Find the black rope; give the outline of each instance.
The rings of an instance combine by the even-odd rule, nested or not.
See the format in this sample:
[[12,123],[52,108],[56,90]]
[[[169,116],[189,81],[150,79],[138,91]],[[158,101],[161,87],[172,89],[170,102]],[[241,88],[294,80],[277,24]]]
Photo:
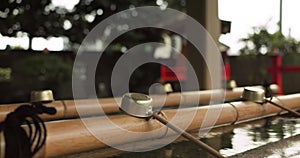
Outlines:
[[271,89],[270,87],[271,83],[269,83],[269,82],[265,80],[263,84],[263,86],[265,90],[265,97],[267,98],[271,98],[268,100],[272,101],[273,99],[274,98],[275,98],[279,101],[282,106],[284,106],[283,102],[275,95],[274,94]]
[[263,86],[265,90],[265,97],[270,99],[268,100],[270,101],[274,100],[272,99],[274,98],[278,100],[281,106],[284,106],[284,104],[281,100],[281,99],[278,98],[276,94],[275,96],[270,87],[271,83],[269,83],[266,79],[263,84]]
[[[34,156],[44,145],[46,140],[47,134],[46,127],[42,119],[37,115],[42,114],[48,114],[52,115],[56,113],[56,109],[51,107],[46,107],[41,103],[33,103],[32,105],[28,104],[22,105],[13,111],[14,112],[9,113],[4,121],[0,123],[0,131],[4,131],[5,143],[5,158],[29,158]],[[27,133],[23,127],[22,127],[23,125],[28,127]]]
[[263,86],[265,90],[265,97],[268,98],[272,99],[274,95],[270,87],[271,83],[270,83],[266,80],[264,80]]

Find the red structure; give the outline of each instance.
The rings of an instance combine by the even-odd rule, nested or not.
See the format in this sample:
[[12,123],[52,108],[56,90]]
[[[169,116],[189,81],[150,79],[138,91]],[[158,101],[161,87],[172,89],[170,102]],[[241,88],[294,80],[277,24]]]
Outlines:
[[160,71],[160,75],[162,80],[165,81],[182,81],[187,79],[186,75],[187,73],[186,67],[184,66],[179,66],[173,67],[174,72],[170,69],[165,66],[161,66]]
[[[221,52],[224,65],[222,69],[222,79],[225,81],[229,81],[230,79],[230,70],[231,72],[230,68],[230,64],[229,59],[227,53],[228,48],[229,50],[229,47],[225,49],[223,48],[225,50],[221,51]],[[225,44],[223,47],[227,47]]]
[[282,74],[288,72],[293,72],[291,73],[300,72],[300,66],[287,66],[283,67],[282,64],[282,56],[278,55],[274,55],[276,56],[272,56],[272,65],[269,69],[268,67],[268,73],[269,71],[272,75],[272,82],[278,85],[279,86],[279,90],[278,94],[282,94]]
[[224,81],[229,81],[230,79],[230,64],[229,63],[225,63],[224,65],[223,78]]
[[[167,81],[182,81],[187,80],[187,71],[186,64],[184,60],[180,60],[178,64],[177,62],[175,67],[174,65],[172,68],[172,70],[169,68],[163,65],[160,68],[160,78],[161,80],[166,82]],[[184,56],[186,53],[186,48],[184,45],[181,51],[181,52]]]

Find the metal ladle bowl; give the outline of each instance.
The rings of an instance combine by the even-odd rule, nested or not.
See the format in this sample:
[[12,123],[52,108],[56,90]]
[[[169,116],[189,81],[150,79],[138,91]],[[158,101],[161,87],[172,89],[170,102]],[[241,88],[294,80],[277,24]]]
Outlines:
[[164,83],[164,90],[168,95],[168,93],[172,93],[173,91],[172,85],[170,83],[166,83],[165,85]]
[[43,90],[41,91],[32,91],[30,97],[30,102],[33,103],[40,102],[44,103],[48,103],[54,101],[53,94],[51,90]]
[[265,91],[263,89],[252,87],[245,87],[243,92],[242,97],[244,100],[251,101],[262,104],[263,103],[265,103]]
[[293,110],[278,104],[270,100],[265,98],[265,91],[262,89],[251,87],[246,87],[243,92],[242,97],[244,100],[251,101],[261,104],[267,103],[271,103],[271,104],[276,106],[291,113],[300,118],[300,114],[298,112],[294,111]]
[[127,93],[123,95],[121,104],[120,109],[128,114],[132,116],[145,118],[148,117],[152,116],[153,112],[152,109],[152,98],[149,96],[144,94],[136,93]]
[[229,80],[231,81],[227,81],[226,86],[227,84],[227,90],[231,90],[237,87],[237,84],[235,80]]

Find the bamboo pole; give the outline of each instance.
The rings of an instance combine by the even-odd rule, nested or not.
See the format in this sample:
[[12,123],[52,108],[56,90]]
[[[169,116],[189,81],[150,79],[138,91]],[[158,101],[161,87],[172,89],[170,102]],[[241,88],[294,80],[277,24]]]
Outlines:
[[[51,107],[55,107],[57,111],[58,112],[54,115],[49,115],[45,114],[41,115],[41,118],[49,120],[57,119],[61,118],[65,118],[65,114],[66,108],[63,103],[62,101],[56,101],[49,104],[45,104],[45,106]],[[1,122],[5,119],[7,114],[14,111],[14,110],[20,106],[29,103],[20,103],[18,104],[10,104],[0,105],[0,122]]]
[[[89,123],[89,130],[85,127],[80,119],[69,120],[65,121],[57,121],[47,122],[46,125],[48,131],[48,135],[46,143],[46,156],[50,157],[76,153],[108,147],[105,143],[98,140],[92,135],[90,131],[94,132],[101,135],[106,139],[110,139],[114,145],[120,145],[128,143],[152,139],[152,140],[159,139],[164,136],[167,136],[175,134],[172,130],[168,130],[168,133],[165,135],[166,127],[164,126],[158,121],[154,119],[147,120],[126,115],[115,115],[109,116],[109,120],[119,127],[128,131],[141,132],[147,132],[159,129],[150,135],[144,134],[128,135],[118,128],[114,128],[111,124],[105,124],[105,117],[99,117],[85,118],[85,121]],[[234,102],[218,105],[212,105],[213,108],[222,108],[219,116],[216,121],[215,126],[226,125],[237,123],[269,116],[283,112],[283,110],[269,103],[262,105],[251,102]],[[203,128],[208,128],[212,127],[203,122],[205,116],[210,108],[210,106],[201,106],[203,107],[186,108],[178,110],[173,109],[171,110],[163,110],[168,119],[173,121],[173,123],[180,127],[184,126],[191,120],[193,121],[187,126],[187,131]],[[281,101],[275,100],[273,101],[279,104],[283,102],[286,107],[293,109],[300,109],[300,94],[294,94],[278,97]],[[180,113],[180,119],[173,119],[176,113]],[[191,113],[196,112],[195,116],[191,118]]]
[[[106,148],[98,149],[85,152],[71,154],[69,155],[64,155],[61,157],[67,158],[89,157],[93,158],[104,157],[112,157],[126,152],[127,151],[122,151],[114,148],[110,148],[108,147]],[[267,120],[263,119],[259,119],[249,122],[241,123],[233,125],[227,126],[222,126],[214,128],[209,132],[218,133],[226,133],[233,130],[235,128],[237,128],[249,126],[249,124],[253,126],[261,126],[265,124]],[[197,130],[189,131],[189,133],[195,137],[198,137],[199,135],[199,131]],[[174,142],[175,143],[186,141],[186,139],[182,137],[178,137]],[[155,141],[156,144],[163,143],[158,139],[154,140],[151,140],[143,141],[143,142],[146,146],[147,142],[147,141],[151,141],[151,142]],[[140,147],[143,148],[143,146]]]
[[[51,107],[55,107],[58,112],[54,115],[42,115],[41,117],[45,120],[65,119],[70,118],[75,118],[79,117],[78,113],[76,108],[80,108],[81,113],[82,111],[82,116],[103,115],[103,112],[107,114],[112,113],[119,113],[119,108],[117,102],[121,102],[121,98],[99,98],[101,99],[96,99],[76,100],[76,107],[74,100],[62,100],[53,102],[45,105]],[[160,106],[168,107],[177,106],[181,103],[183,105],[187,105],[206,104],[210,102],[212,93],[216,94],[220,97],[215,99],[220,99],[224,96],[225,101],[228,100],[233,100],[238,99],[241,97],[244,87],[236,87],[232,91],[216,90],[193,91],[187,92],[177,93],[170,93],[167,95],[152,95],[153,100],[153,107],[162,107]],[[5,119],[7,114],[13,111],[22,104],[26,103],[21,103],[19,104],[12,104],[0,105],[0,122]],[[102,107],[103,111],[98,111],[98,101],[101,107]],[[272,89],[273,92],[276,93],[277,89]],[[262,86],[252,86],[254,87],[263,88]]]

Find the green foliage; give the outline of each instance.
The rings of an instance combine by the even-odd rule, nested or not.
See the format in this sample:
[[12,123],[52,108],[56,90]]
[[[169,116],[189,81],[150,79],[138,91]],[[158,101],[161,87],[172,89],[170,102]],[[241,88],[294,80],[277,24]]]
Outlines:
[[33,90],[52,89],[56,98],[56,99],[63,98],[70,98],[72,95],[71,91],[72,73],[72,61],[69,59],[64,59],[56,55],[48,55],[40,54],[38,55],[30,56],[17,63],[13,65],[12,70],[13,70],[12,77],[15,89],[27,91],[28,92],[24,92],[28,94]]
[[245,45],[240,51],[242,55],[245,54],[264,54],[268,53],[275,54],[280,54],[295,53],[299,52],[300,44],[298,40],[297,42],[294,38],[290,37],[285,37],[282,33],[278,31],[274,33],[270,33],[267,29],[266,27],[261,27],[257,28],[254,28],[254,32],[253,34],[249,34],[247,38],[244,38],[240,40],[245,43]]
[[[157,6],[156,1],[142,0],[116,0],[112,1],[94,0],[80,0],[78,4],[76,4],[72,12],[66,13],[66,20],[70,21],[72,27],[64,32],[64,36],[69,37],[70,41],[74,43],[80,44],[85,36],[89,33],[89,31],[93,28],[103,20],[112,15],[119,12],[127,9],[132,8],[143,6]],[[155,41],[157,42],[161,40],[162,30],[159,30],[151,28],[142,29],[130,31],[118,38],[110,45],[114,48],[114,45],[119,45],[124,46],[128,48],[138,43],[146,41],[151,42]],[[173,8],[180,10],[183,10],[185,4],[185,0],[162,0],[163,3],[168,4],[168,7]],[[94,20],[88,20],[86,17],[89,16]]]
[[2,35],[11,36],[16,36],[18,32],[22,32],[27,33],[29,37],[41,37],[58,36],[62,32],[61,28],[63,20],[63,14],[59,14],[55,11],[59,8],[54,8],[51,4],[51,0],[9,0],[7,1],[2,1],[0,7],[0,14],[1,12],[0,23],[1,25],[0,32]]
[[25,49],[21,46],[13,46],[12,49],[15,50],[23,50]]
[[[92,28],[104,19],[105,19],[111,15],[123,10],[136,7],[149,5],[156,6],[158,5],[156,1],[144,0],[81,0],[70,10],[60,6],[54,6],[51,0],[8,0],[6,1],[2,1],[0,7],[0,33],[3,35],[12,37],[20,35],[22,33],[26,33],[30,39],[34,37],[68,37],[71,44],[80,44],[84,38]],[[153,33],[153,29],[146,29],[146,31],[134,31],[128,34],[127,40],[121,40],[115,42],[120,43],[121,41],[123,46],[129,46],[137,41],[146,39],[153,35],[156,41],[160,39]],[[160,6],[164,5],[168,7],[180,10],[183,10],[185,4],[185,0],[160,0]]]
[[11,72],[12,72],[11,68],[1,68],[0,66],[0,82],[6,81],[10,81],[11,77]]

